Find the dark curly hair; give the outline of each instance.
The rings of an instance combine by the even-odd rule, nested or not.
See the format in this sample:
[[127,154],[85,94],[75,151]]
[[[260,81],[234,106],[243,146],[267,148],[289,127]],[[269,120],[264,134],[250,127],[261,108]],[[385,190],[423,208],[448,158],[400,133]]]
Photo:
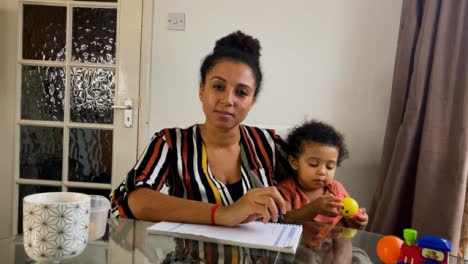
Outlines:
[[213,52],[204,58],[200,71],[200,80],[201,84],[204,84],[207,73],[218,63],[222,60],[232,60],[238,62],[244,63],[250,67],[255,76],[256,88],[254,94],[254,98],[258,95],[261,89],[262,75],[259,59],[261,55],[260,52],[261,48],[259,40],[247,35],[240,31],[236,31],[218,40],[215,45]]
[[287,138],[289,154],[296,158],[303,150],[303,146],[305,142],[311,141],[335,147],[338,149],[338,155],[337,166],[341,166],[340,165],[342,161],[349,157],[349,152],[345,143],[344,142],[344,136],[333,127],[325,123],[314,120],[309,120],[311,121],[306,121],[301,125],[294,128],[290,133]]

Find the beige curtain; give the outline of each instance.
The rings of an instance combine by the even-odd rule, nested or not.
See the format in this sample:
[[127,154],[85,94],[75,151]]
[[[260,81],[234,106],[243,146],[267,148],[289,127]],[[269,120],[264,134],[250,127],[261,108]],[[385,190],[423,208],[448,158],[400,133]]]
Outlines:
[[468,65],[468,17],[467,0],[403,0],[402,13],[395,65],[391,101],[382,156],[382,171],[371,208],[369,230],[384,234],[394,234],[401,237],[403,228],[411,227],[418,229],[420,235],[434,235],[449,239],[453,245],[452,253],[457,253],[461,230],[466,194],[468,170],[468,82],[467,77]]

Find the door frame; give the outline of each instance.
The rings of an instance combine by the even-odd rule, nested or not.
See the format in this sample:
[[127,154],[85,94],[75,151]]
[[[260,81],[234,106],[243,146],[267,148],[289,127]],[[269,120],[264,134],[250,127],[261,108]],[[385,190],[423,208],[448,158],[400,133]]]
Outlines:
[[154,0],[141,0],[143,8],[141,28],[140,69],[139,105],[138,132],[138,144],[137,149],[138,157],[143,153],[148,143],[151,133],[149,130],[150,114],[151,76],[152,48],[153,22],[154,17],[153,16]]
[[18,0],[4,0],[0,2],[0,53],[0,78],[1,82],[0,95],[0,117],[2,121],[2,129],[0,129],[0,149],[2,150],[0,156],[0,174],[2,179],[2,183],[0,189],[0,208],[2,208],[2,217],[0,217],[0,237],[7,237],[13,235],[14,231],[12,228],[13,198],[13,192],[12,188],[14,179],[14,153],[15,131],[16,122],[15,118],[16,96],[16,72],[17,32]]

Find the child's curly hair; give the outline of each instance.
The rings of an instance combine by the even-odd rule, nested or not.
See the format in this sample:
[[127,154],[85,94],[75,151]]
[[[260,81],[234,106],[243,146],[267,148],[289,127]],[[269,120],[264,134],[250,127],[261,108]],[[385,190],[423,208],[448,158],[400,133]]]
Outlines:
[[308,141],[311,141],[335,147],[338,149],[338,153],[337,166],[340,166],[342,161],[349,157],[349,152],[345,143],[344,142],[344,136],[333,127],[332,126],[322,122],[314,120],[305,121],[302,125],[295,127],[288,135],[287,139],[289,154],[296,158],[303,150],[303,144]]

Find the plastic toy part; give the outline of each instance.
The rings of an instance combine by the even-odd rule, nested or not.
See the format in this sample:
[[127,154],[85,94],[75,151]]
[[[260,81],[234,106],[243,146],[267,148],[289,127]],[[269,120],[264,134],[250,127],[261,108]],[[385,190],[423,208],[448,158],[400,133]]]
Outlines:
[[358,213],[359,207],[358,203],[352,198],[350,197],[346,197],[342,199],[341,202],[343,205],[343,207],[339,209],[340,213],[345,217],[352,217]]
[[416,245],[421,247],[428,248],[441,251],[450,251],[451,249],[451,242],[448,241],[439,237],[433,236],[428,236],[430,235],[422,237],[416,241]]
[[417,231],[414,229],[404,229],[403,234],[404,240],[405,238],[405,243],[410,246],[413,245],[417,238]]
[[400,250],[403,243],[403,241],[399,238],[395,236],[389,235],[391,236],[385,236],[378,241],[376,248],[378,257],[386,264],[395,264],[399,260],[400,254]]

